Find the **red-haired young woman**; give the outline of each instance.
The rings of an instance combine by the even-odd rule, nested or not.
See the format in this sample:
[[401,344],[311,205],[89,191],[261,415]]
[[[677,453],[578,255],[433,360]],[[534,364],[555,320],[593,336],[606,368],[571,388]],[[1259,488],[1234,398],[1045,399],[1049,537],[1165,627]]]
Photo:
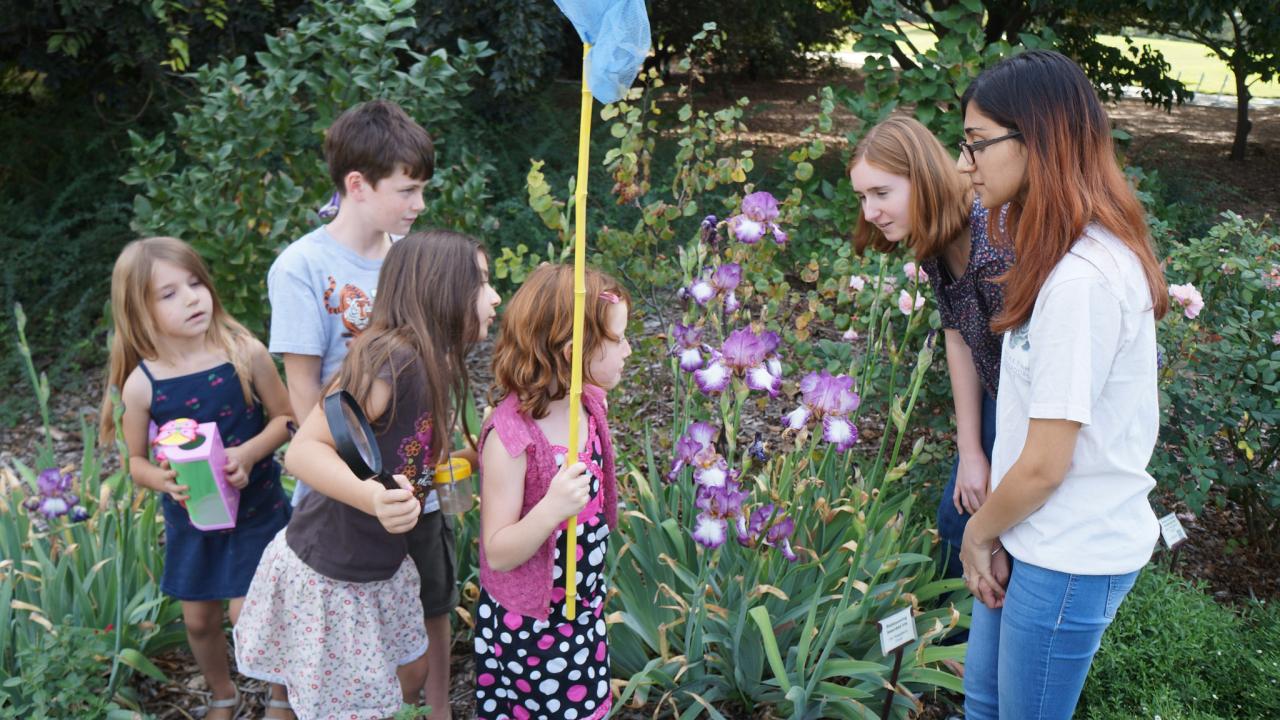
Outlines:
[[1117,164],[1106,114],[1086,76],[1072,60],[1052,51],[1031,51],[1004,60],[978,77],[962,97],[966,138],[959,162],[986,208],[1010,204],[1006,230],[1017,259],[1005,282],[1005,305],[992,327],[1004,334],[990,496],[966,527],[961,550],[967,583],[976,596],[966,661],[966,718],[1070,718],[1101,637],[1155,546],[1159,525],[1146,497],[1155,483],[1146,470],[1158,429],[1155,322],[1167,310],[1166,290],[1140,204]]

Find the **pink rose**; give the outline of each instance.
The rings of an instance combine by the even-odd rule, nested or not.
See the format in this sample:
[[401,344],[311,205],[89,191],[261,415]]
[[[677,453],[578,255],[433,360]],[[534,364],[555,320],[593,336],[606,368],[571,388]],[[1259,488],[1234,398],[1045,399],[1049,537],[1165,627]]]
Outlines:
[[917,295],[914,299],[914,305],[912,295],[905,289],[900,292],[898,299],[898,306],[901,312],[905,315],[911,315],[913,311],[918,311],[924,306],[925,302],[923,295]]
[[1175,303],[1183,308],[1184,314],[1189,320],[1197,317],[1204,307],[1204,302],[1200,292],[1190,283],[1180,285],[1174,284],[1169,286],[1169,293]]
[[923,269],[918,267],[915,262],[909,261],[903,265],[903,272],[909,280],[913,280],[917,282],[926,282],[928,279],[928,275]]

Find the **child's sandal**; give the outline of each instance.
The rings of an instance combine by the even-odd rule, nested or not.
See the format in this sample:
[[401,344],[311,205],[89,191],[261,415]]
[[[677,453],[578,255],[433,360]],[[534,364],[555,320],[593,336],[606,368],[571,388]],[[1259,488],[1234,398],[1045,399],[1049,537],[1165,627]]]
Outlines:
[[234,720],[238,715],[243,703],[243,697],[237,686],[235,689],[236,693],[233,697],[219,700],[215,700],[211,698],[207,705],[208,711],[223,709],[230,709],[231,713],[230,717]]
[[[266,702],[266,712],[271,713],[275,710],[281,710],[288,711],[292,716],[296,717],[289,702],[285,701],[268,698]],[[268,718],[281,717],[278,715],[264,715],[264,720]]]

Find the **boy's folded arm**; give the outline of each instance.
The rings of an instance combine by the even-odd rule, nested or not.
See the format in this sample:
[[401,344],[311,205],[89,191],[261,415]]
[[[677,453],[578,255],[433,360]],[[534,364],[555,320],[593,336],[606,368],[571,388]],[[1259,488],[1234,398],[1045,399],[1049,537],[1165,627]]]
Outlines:
[[294,420],[289,395],[270,355],[260,341],[252,340],[251,356],[252,385],[265,410],[268,420],[260,432],[241,445],[246,471],[253,465],[272,454],[289,439],[288,424]]

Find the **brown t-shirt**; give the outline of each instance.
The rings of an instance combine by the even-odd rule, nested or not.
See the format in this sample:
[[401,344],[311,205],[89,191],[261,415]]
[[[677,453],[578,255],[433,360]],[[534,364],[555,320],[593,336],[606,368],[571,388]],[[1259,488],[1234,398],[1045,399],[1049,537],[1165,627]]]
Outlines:
[[[397,571],[407,554],[407,534],[388,534],[376,517],[317,492],[306,495],[294,511],[287,529],[286,541],[295,554],[312,569],[334,580],[353,582],[369,582],[387,580]],[[430,478],[433,464],[427,456],[431,442],[432,424],[426,393],[426,381],[420,358],[408,351],[394,354],[392,360],[379,373],[379,378],[393,384],[394,402],[373,426],[384,469],[407,476],[411,482],[418,478]],[[393,381],[392,365],[397,368]]]

